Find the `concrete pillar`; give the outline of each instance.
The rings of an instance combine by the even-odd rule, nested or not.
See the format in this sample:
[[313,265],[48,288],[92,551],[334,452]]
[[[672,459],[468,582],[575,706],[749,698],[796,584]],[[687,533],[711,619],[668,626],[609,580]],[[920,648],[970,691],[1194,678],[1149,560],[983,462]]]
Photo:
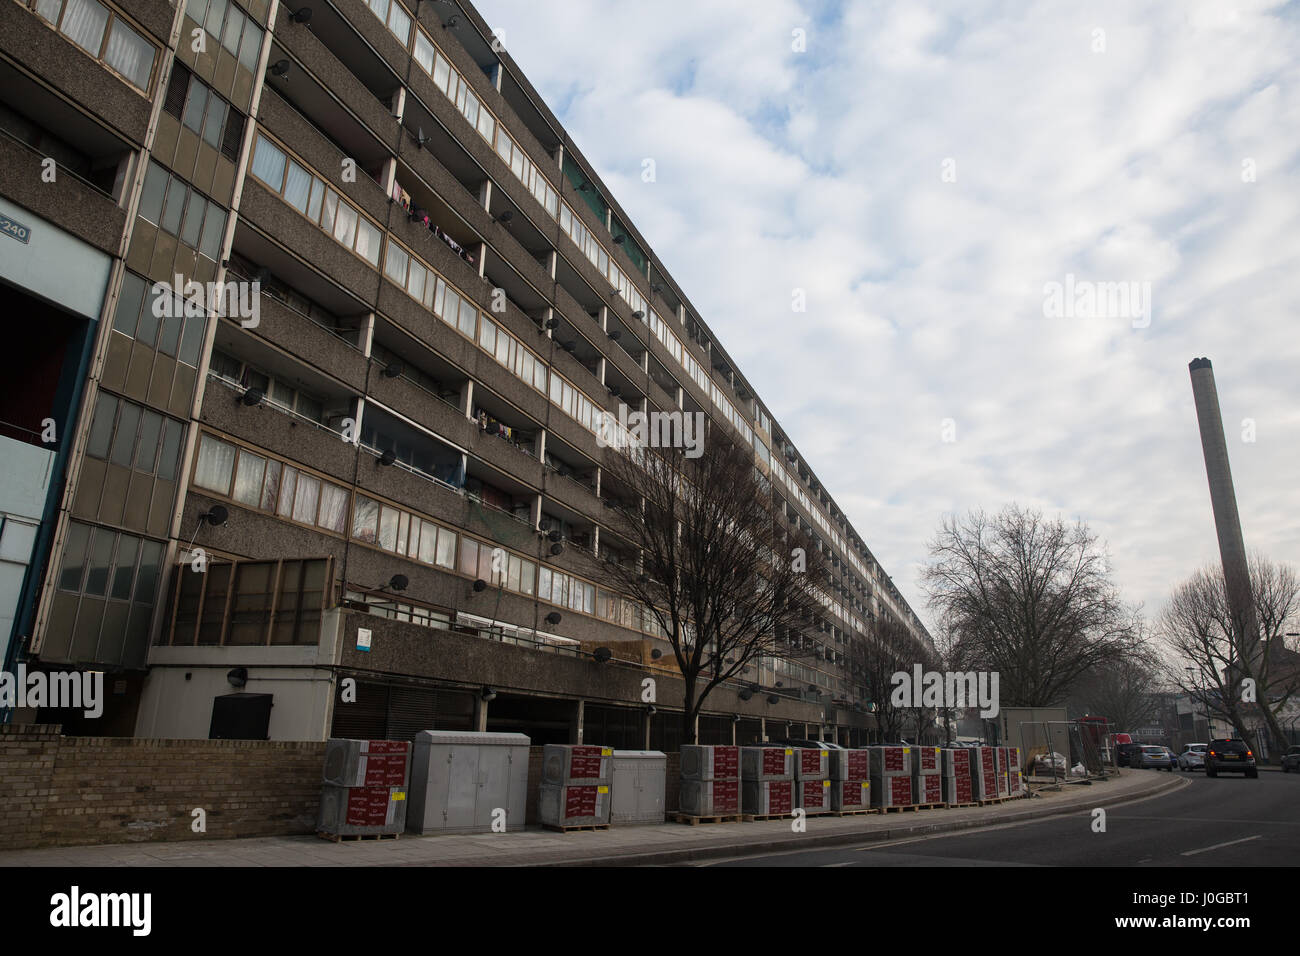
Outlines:
[[642,711],[642,729],[642,750],[650,750],[651,728],[653,717],[648,711]]
[[759,740],[765,742],[767,739],[766,717],[760,717],[760,731]]
[[461,392],[460,403],[459,410],[469,419],[473,419],[473,410],[474,404],[473,391],[474,381],[471,379],[466,382],[464,387]]
[[584,699],[579,699],[574,702],[574,710],[570,722],[569,743],[575,745],[581,745],[583,741],[584,703]]
[[481,694],[475,696],[473,718],[476,732],[487,732],[487,719],[489,703],[482,698]]
[[731,723],[731,740],[730,742],[733,746],[737,744],[738,724],[739,720],[733,719]]
[[1189,368],[1221,558],[1230,608],[1244,639],[1253,643],[1258,639],[1258,630],[1242,530],[1231,476],[1219,402],[1211,363],[1208,358],[1198,358],[1189,363]]

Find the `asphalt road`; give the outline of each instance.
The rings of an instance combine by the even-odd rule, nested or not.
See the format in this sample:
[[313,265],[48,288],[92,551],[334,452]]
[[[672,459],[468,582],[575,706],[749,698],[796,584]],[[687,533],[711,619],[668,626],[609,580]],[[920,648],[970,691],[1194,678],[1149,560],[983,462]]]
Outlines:
[[1209,780],[1200,772],[1179,773],[1188,783],[1175,791],[1106,810],[1105,832],[1094,832],[1091,809],[1038,822],[995,826],[978,830],[867,845],[752,856],[698,864],[712,866],[831,866],[838,867],[945,866],[1054,866],[1187,867],[1294,866],[1300,862],[1300,775],[1263,771],[1256,780],[1230,774]]

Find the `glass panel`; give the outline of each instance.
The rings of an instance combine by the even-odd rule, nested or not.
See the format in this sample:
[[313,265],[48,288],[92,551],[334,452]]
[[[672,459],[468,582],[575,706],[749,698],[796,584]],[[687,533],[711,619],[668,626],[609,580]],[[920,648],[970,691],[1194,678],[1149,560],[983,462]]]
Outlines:
[[381,235],[378,229],[366,219],[362,218],[358,220],[356,250],[359,254],[373,265],[378,265],[381,245]]
[[523,560],[521,566],[521,576],[520,580],[522,593],[529,595],[533,595],[536,576],[536,567],[532,561]]
[[114,328],[129,336],[134,336],[137,320],[144,301],[146,286],[145,280],[130,272],[124,274],[123,281],[114,318]]
[[182,434],[184,426],[172,419],[165,419],[161,451],[157,466],[158,477],[167,480],[175,480],[177,474]]
[[348,497],[346,492],[340,487],[324,482],[321,489],[321,499],[318,520],[318,525],[324,529],[340,533],[344,532],[347,514]]
[[418,548],[416,555],[421,562],[428,564],[434,564],[436,560],[438,526],[430,522],[421,520],[420,525]]
[[196,76],[192,76],[189,85],[188,97],[183,117],[183,124],[194,132],[199,132],[202,126],[204,110],[208,100],[209,92],[207,87]]
[[45,19],[52,25],[57,25],[60,13],[62,7],[61,0],[37,0],[35,7],[36,12]]
[[129,600],[140,542],[138,538],[122,534],[119,544],[109,597],[120,600]]
[[239,51],[239,43],[245,18],[241,12],[231,7],[221,38],[222,46],[233,55]]
[[183,319],[177,313],[181,310],[175,309],[171,317],[164,317],[162,331],[158,345],[159,350],[170,356],[175,356],[179,342]]
[[541,567],[539,573],[538,596],[541,600],[551,601],[552,589],[552,573],[550,569],[545,567]]
[[477,311],[474,305],[467,300],[462,299],[460,303],[459,312],[459,331],[463,334],[473,339],[475,332],[475,327]]
[[422,300],[424,296],[425,278],[427,273],[423,266],[413,262],[410,269],[407,281],[407,293],[418,301]]
[[433,72],[433,79],[435,83],[444,93],[447,91],[450,68],[448,62],[439,53],[436,57]]
[[477,566],[478,545],[476,541],[462,536],[460,544],[460,552],[459,569],[461,573],[472,576],[476,574]]
[[513,554],[508,557],[508,565],[506,583],[507,590],[518,592],[520,588],[519,582],[521,566],[521,559]]
[[246,562],[239,566],[236,575],[235,592],[232,601],[229,644],[256,645],[265,643],[270,618],[275,562]]
[[324,186],[320,179],[312,178],[311,192],[307,212],[308,217],[314,222],[318,222],[320,218],[320,214],[324,190]]
[[264,457],[241,450],[239,457],[232,497],[236,500],[256,507],[261,498],[266,461]]
[[139,443],[135,464],[136,470],[153,473],[155,459],[157,455],[159,438],[162,426],[162,417],[153,411],[144,410]]
[[252,166],[252,173],[274,191],[279,192],[283,182],[286,159],[286,154],[265,137],[259,136]]
[[263,38],[263,31],[251,19],[245,18],[242,40],[238,59],[241,65],[250,72],[256,69]]
[[336,241],[349,248],[353,246],[358,216],[355,210],[344,203],[339,203],[334,225],[333,234]]
[[189,191],[183,223],[179,236],[182,242],[192,247],[196,247],[199,240],[206,204],[206,200],[197,193]]
[[399,512],[399,519],[396,546],[395,550],[399,554],[403,555],[407,554],[407,545],[409,532],[410,518],[409,514],[405,512]]
[[165,202],[160,226],[166,231],[174,235],[179,231],[187,189],[177,178],[171,176],[167,197]]
[[455,559],[456,533],[446,528],[439,528],[438,535],[436,563],[444,567],[450,568],[454,567]]
[[334,214],[338,211],[339,205],[339,195],[333,190],[326,186],[325,191],[325,209],[320,221],[321,228],[330,233],[334,232]]
[[410,257],[402,248],[390,242],[387,249],[385,264],[385,274],[399,285],[403,285],[405,281]]
[[69,532],[64,549],[59,581],[59,588],[78,593],[81,589],[83,572],[91,530],[88,526],[73,522],[69,526]]
[[116,398],[104,392],[99,392],[96,399],[96,405],[87,447],[87,454],[93,458],[106,459],[109,452],[118,402]]
[[264,485],[261,498],[260,506],[263,510],[272,511],[276,509],[280,483],[281,469],[281,462],[272,459],[268,460]]
[[195,486],[223,494],[228,494],[235,462],[236,450],[235,446],[218,440],[209,435],[203,435],[201,441],[194,478]]
[[293,519],[300,522],[314,524],[316,520],[320,488],[320,481],[312,476],[300,473],[298,477],[298,487],[293,512]]
[[414,57],[426,73],[432,73],[434,54],[434,47],[422,32],[417,31],[414,49]]
[[112,448],[111,459],[114,463],[126,467],[130,466],[135,448],[137,432],[142,412],[141,407],[123,402]]
[[309,172],[293,160],[288,161],[288,173],[284,190],[284,197],[287,201],[301,212],[306,213],[311,186],[312,178]]
[[154,603],[161,570],[161,564],[164,553],[164,546],[156,541],[143,540],[134,598],[135,603],[150,605]]
[[109,40],[104,53],[104,60],[107,64],[142,90],[146,90],[149,84],[156,52],[154,47],[120,18],[115,18],[110,33]]
[[199,251],[214,262],[218,260],[222,240],[224,235],[226,222],[226,211],[212,202],[207,202],[207,213],[204,223],[201,241],[199,245]]
[[362,496],[357,496],[354,510],[352,535],[355,540],[374,544],[377,540],[377,530],[379,510],[378,503]]
[[389,12],[388,24],[390,30],[405,47],[409,45],[411,19],[397,3],[393,3]]
[[108,11],[94,0],[67,0],[64,14],[60,29],[67,37],[94,57],[98,57],[101,49],[104,31],[108,18]]
[[192,316],[185,319],[179,357],[181,361],[191,366],[197,366],[202,348],[206,323],[204,317]]
[[139,215],[152,223],[157,224],[160,220],[164,197],[169,177],[165,170],[158,163],[151,161],[148,169],[143,187],[139,209]]
[[95,529],[85,583],[84,593],[101,596],[105,595],[108,583],[109,569],[114,545],[116,541],[117,534],[101,528]]
[[385,506],[382,510],[379,528],[378,544],[385,550],[396,551],[398,534],[399,513],[394,509]]
[[494,585],[496,584],[496,577],[493,573],[493,554],[497,549],[484,544],[478,548],[477,577]]
[[495,324],[488,319],[484,319],[480,324],[479,329],[479,344],[481,348],[491,354],[495,352],[496,337],[497,331]]

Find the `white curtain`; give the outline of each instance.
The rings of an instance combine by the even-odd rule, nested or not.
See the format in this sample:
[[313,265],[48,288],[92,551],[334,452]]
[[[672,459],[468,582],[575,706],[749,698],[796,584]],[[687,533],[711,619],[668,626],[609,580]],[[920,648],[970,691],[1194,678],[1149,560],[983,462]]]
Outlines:
[[99,57],[104,31],[108,18],[108,11],[94,0],[67,0],[61,30],[68,38],[94,56]]
[[199,453],[194,482],[196,486],[224,494],[228,493],[235,459],[236,447],[204,435]]
[[347,507],[347,496],[343,489],[331,484],[323,484],[321,492],[320,510],[318,523],[322,528],[341,533],[344,529]]
[[156,51],[153,46],[120,19],[115,19],[110,34],[104,57],[106,63],[142,90],[148,89]]

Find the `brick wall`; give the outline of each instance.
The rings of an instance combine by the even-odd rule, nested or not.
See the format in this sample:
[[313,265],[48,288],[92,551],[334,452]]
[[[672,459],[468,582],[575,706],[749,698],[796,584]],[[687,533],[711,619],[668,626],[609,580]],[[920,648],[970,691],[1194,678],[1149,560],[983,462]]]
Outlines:
[[[0,846],[7,848],[280,835],[313,832],[319,803],[324,744],[320,742],[177,740],[61,736],[57,726],[0,726]],[[206,834],[192,831],[194,808],[206,810]]]

